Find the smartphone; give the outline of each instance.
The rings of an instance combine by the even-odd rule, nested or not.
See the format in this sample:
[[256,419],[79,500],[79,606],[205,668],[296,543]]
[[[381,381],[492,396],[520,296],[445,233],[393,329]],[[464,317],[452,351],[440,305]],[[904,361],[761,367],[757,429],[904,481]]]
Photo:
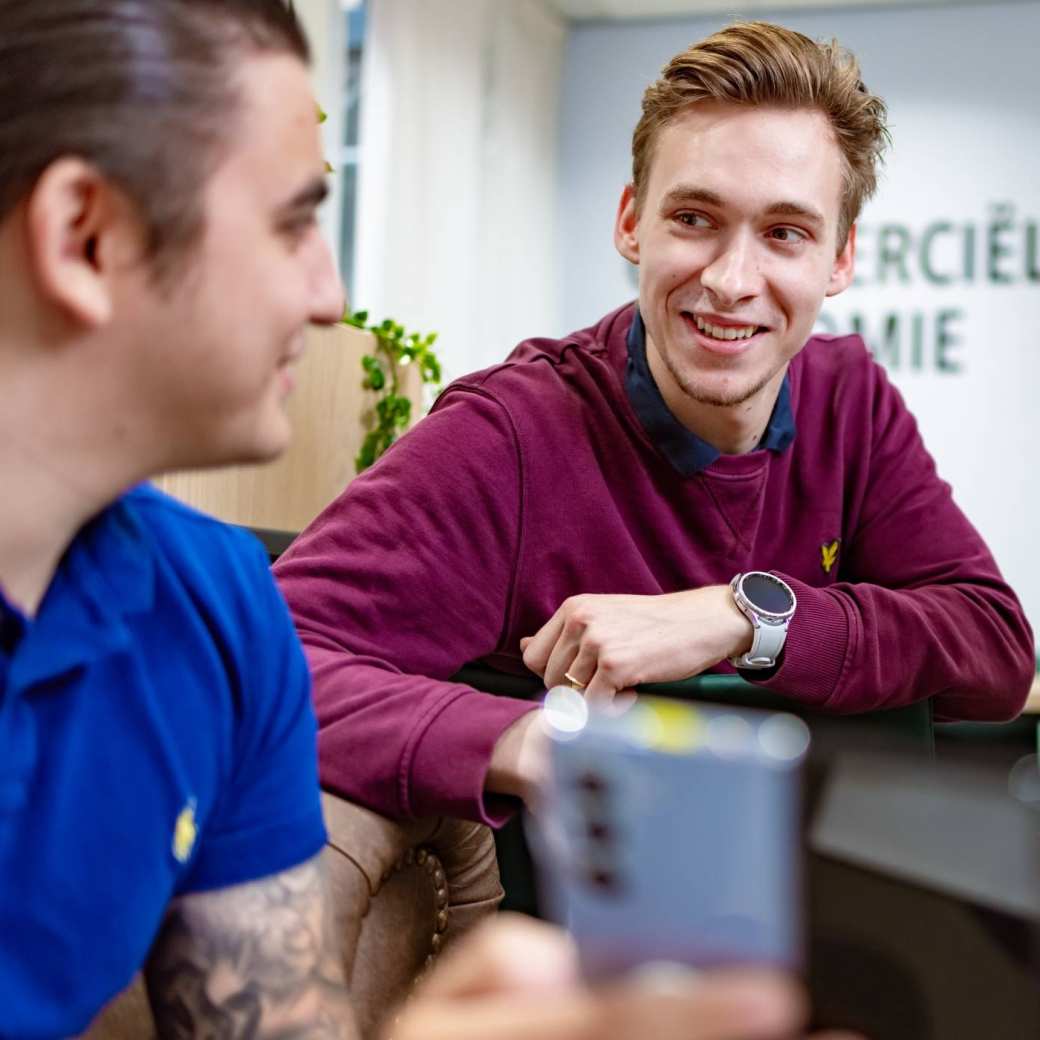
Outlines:
[[588,709],[577,692],[560,686],[548,693],[541,718],[550,737],[550,771],[537,811],[527,822],[544,911],[574,934],[586,978],[598,981],[652,962],[677,962],[688,966],[769,965],[797,971],[803,967],[801,832],[801,774],[810,739],[805,723],[791,715],[641,696],[623,712]]

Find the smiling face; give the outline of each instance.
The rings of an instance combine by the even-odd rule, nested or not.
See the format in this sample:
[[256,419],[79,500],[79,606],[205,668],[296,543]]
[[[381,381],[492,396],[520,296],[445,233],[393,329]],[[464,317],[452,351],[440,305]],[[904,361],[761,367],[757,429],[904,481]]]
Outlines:
[[839,251],[837,239],[842,188],[842,157],[827,120],[820,112],[703,102],[689,108],[659,132],[641,207],[629,186],[622,197],[614,238],[621,255],[639,265],[639,304],[647,331],[648,363],[667,404],[680,420],[698,433],[698,420],[709,409],[770,412],[789,360],[806,344],[825,296],[843,291],[852,278],[854,233]]
[[117,308],[138,402],[148,407],[152,434],[167,441],[171,465],[195,465],[268,459],[285,448],[290,432],[283,405],[292,385],[291,366],[301,353],[307,324],[329,324],[343,316],[343,291],[316,223],[316,208],[326,193],[324,163],[317,126],[317,111],[304,66],[293,56],[264,54],[243,58],[239,68],[241,107],[229,119],[227,153],[204,187],[205,229],[170,289],[152,283],[143,263],[125,275]]

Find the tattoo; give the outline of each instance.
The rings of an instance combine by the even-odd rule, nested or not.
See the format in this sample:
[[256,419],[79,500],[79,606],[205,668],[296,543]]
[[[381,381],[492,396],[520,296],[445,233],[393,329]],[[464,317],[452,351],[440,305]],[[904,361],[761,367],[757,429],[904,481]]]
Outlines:
[[342,975],[342,961],[326,907],[324,879],[318,858],[296,868],[262,880],[217,891],[186,896],[172,903],[144,972],[159,1038],[170,1040],[235,1040],[270,1038],[280,1040],[347,1040],[356,1036]]

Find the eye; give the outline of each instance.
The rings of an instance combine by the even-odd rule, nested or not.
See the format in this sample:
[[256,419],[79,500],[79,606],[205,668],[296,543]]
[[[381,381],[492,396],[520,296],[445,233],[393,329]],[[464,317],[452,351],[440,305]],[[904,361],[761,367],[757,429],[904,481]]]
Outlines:
[[805,241],[809,238],[806,233],[798,229],[788,226],[781,226],[770,229],[768,234],[773,240],[787,244],[792,244]]
[[281,226],[281,233],[292,243],[296,244],[302,241],[317,224],[316,213],[312,212],[286,221]]
[[705,215],[695,212],[683,211],[675,214],[675,219],[682,224],[688,227],[695,228],[704,228],[712,226],[711,222]]

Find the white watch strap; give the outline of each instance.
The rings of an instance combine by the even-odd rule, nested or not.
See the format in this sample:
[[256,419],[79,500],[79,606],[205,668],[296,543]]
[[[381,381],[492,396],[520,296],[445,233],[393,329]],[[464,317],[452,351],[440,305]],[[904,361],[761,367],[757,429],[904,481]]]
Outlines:
[[774,667],[785,643],[789,624],[788,620],[777,623],[772,623],[746,613],[754,628],[753,641],[750,649],[742,656],[731,659],[731,663],[737,668],[754,670]]

